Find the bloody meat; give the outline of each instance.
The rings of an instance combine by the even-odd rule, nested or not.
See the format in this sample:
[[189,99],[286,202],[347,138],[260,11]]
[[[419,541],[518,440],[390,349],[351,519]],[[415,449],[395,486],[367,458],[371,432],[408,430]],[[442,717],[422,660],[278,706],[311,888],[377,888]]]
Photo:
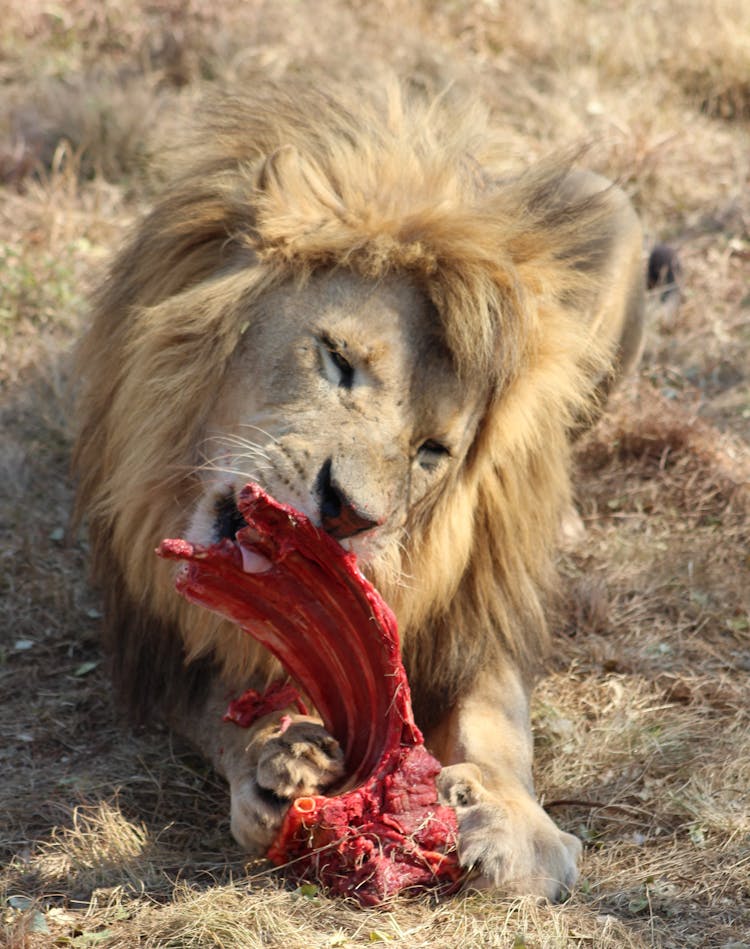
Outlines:
[[[277,865],[288,864],[295,877],[319,882],[331,893],[353,896],[370,906],[406,889],[436,886],[447,892],[456,888],[461,872],[456,851],[457,833],[455,811],[438,803],[435,779],[442,766],[426,749],[412,713],[408,682],[400,657],[399,638],[394,614],[359,571],[354,557],[299,512],[274,500],[255,484],[245,486],[237,504],[248,525],[237,532],[236,542],[226,539],[205,548],[182,540],[163,540],[158,552],[162,557],[186,562],[176,579],[177,590],[189,600],[222,614],[254,637],[279,659],[344,750],[346,785],[332,796],[301,797],[293,801],[267,855]],[[294,705],[304,710],[303,699],[290,686],[275,684],[267,694],[249,692],[230,706],[228,718],[246,727],[262,714]]]

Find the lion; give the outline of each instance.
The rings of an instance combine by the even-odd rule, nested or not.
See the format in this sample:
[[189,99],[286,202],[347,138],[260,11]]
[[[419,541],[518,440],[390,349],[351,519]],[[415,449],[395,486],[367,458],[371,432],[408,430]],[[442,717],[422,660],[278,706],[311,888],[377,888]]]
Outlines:
[[397,614],[417,722],[441,765],[440,798],[457,809],[460,858],[472,886],[557,898],[574,885],[580,842],[556,826],[534,797],[529,694],[550,640],[545,617],[562,517],[572,506],[571,443],[602,409],[608,390],[637,360],[643,316],[642,234],[638,219],[623,190],[569,162],[545,161],[511,176],[504,167],[503,144],[483,106],[454,92],[431,99],[398,82],[337,86],[299,81],[259,84],[249,92],[212,101],[191,137],[171,152],[171,180],[116,258],[94,301],[93,320],[79,351],[80,425],[74,453],[79,513],[88,518],[95,578],[104,590],[106,637],[118,693],[136,720],[159,715],[199,748],[229,783],[231,832],[248,854],[264,853],[293,797],[332,789],[342,775],[342,751],[315,715],[267,716],[246,731],[221,719],[228,701],[249,687],[263,688],[282,673],[275,660],[241,630],[183,601],[174,591],[173,567],[152,555],[161,538],[181,535],[202,544],[233,536],[240,525],[236,494],[250,480],[303,512],[349,551]]

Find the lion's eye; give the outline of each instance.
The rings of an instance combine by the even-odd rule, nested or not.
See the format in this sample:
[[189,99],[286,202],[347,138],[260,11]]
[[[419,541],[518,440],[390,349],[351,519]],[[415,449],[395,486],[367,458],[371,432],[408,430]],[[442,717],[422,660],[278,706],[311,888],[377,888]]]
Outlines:
[[449,457],[451,453],[449,448],[437,440],[432,439],[428,439],[419,446],[417,455],[420,465],[426,469],[434,469],[440,462]]
[[320,338],[320,349],[325,373],[331,383],[351,390],[354,380],[355,369],[342,353],[338,345],[330,337],[325,336]]

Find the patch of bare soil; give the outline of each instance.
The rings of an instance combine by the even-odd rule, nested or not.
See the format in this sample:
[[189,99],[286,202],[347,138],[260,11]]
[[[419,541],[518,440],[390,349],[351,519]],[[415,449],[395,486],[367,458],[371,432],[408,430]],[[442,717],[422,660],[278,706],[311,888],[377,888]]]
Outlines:
[[[0,943],[12,947],[345,947],[381,942],[407,947],[458,946],[736,947],[750,945],[750,475],[750,145],[748,102],[750,7],[742,0],[670,2],[462,2],[235,0],[213,7],[200,0],[30,2],[3,4],[0,53]],[[69,352],[84,317],[86,294],[132,218],[147,205],[169,155],[170,133],[206,89],[303,71],[348,75],[379,71],[382,63],[437,89],[448,80],[480,87],[506,132],[509,169],[551,153],[585,148],[582,162],[622,182],[643,216],[649,245],[664,239],[677,249],[682,265],[679,301],[652,293],[646,347],[638,378],[620,392],[606,417],[578,445],[578,503],[586,533],[562,554],[555,657],[534,701],[538,789],[556,820],[585,840],[581,883],[560,907],[469,893],[441,903],[401,901],[375,912],[326,899],[313,887],[292,890],[265,862],[247,864],[229,836],[227,791],[209,769],[157,727],[136,736],[120,726],[99,644],[99,604],[86,579],[86,536],[69,528],[73,489],[68,476],[71,411]]]

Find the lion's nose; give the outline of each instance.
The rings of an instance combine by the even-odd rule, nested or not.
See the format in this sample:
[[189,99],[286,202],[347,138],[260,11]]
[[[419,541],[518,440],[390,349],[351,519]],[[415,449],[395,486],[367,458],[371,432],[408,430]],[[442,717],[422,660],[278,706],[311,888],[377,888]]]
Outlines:
[[352,501],[336,482],[332,474],[332,461],[330,457],[322,466],[316,480],[316,489],[320,499],[320,510],[321,524],[325,531],[338,540],[347,538],[376,526],[378,522],[356,507]]

